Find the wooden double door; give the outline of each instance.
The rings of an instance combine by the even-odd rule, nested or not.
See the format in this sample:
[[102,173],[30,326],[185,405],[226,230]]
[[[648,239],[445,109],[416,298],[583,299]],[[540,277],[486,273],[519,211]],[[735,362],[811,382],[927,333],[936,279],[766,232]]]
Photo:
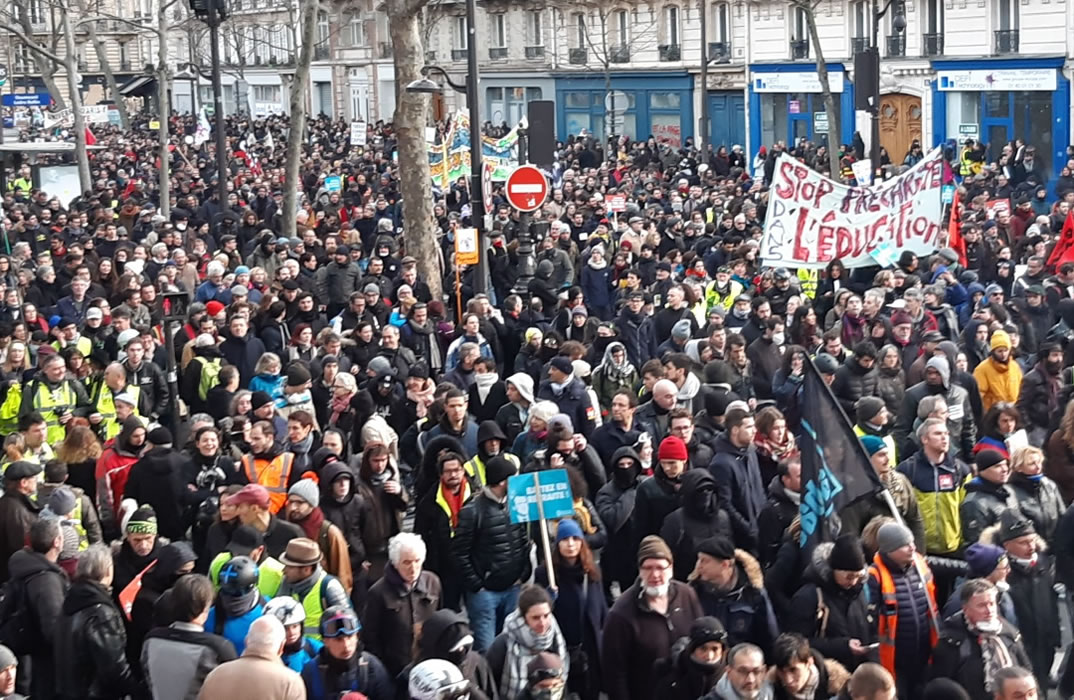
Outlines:
[[881,145],[885,148],[893,164],[901,164],[914,139],[920,141],[922,137],[922,106],[920,97],[902,94],[881,95],[879,123]]

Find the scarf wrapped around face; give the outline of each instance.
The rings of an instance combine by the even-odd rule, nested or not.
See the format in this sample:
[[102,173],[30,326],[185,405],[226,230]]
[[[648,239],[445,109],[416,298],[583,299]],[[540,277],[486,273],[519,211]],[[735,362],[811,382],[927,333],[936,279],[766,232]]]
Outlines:
[[550,618],[550,628],[544,635],[538,636],[527,624],[520,611],[516,609],[509,614],[504,623],[503,631],[507,636],[507,648],[504,665],[500,681],[500,696],[506,698],[517,698],[527,684],[528,666],[537,654],[546,651],[556,654],[563,662],[563,677],[567,677],[569,670],[569,660],[565,640],[554,617]]

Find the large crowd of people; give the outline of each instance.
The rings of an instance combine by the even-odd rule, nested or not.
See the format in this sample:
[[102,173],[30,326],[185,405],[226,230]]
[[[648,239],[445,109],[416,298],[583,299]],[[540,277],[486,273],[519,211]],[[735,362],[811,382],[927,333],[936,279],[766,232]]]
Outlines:
[[[1048,262],[1074,202],[1074,161],[1051,183],[1025,143],[948,145],[964,251],[902,252],[891,267],[800,269],[766,266],[759,248],[775,161],[783,152],[825,172],[824,147],[777,143],[751,157],[739,146],[698,149],[623,138],[610,145],[575,135],[560,143],[548,174],[552,194],[530,224],[496,192],[483,281],[476,266],[454,266],[454,231],[469,224],[470,196],[464,181],[434,192],[435,236],[444,295],[434,296],[407,249],[392,125],[371,125],[368,148],[351,147],[349,123],[311,120],[298,184],[282,180],[286,119],[228,118],[227,201],[219,200],[212,140],[196,150],[182,138],[196,129],[193,117],[171,117],[176,143],[170,162],[159,162],[155,132],[102,129],[91,161],[93,187],[67,204],[36,185],[29,166],[7,172],[0,260],[0,472],[0,700],[186,699],[553,700],[989,699],[1032,700],[1053,690],[1074,694],[1074,673],[1059,665],[1062,588],[1074,584],[1074,264]],[[806,551],[800,545],[802,386],[815,367],[846,414],[884,490],[842,508],[833,540]],[[507,503],[511,476],[565,469],[574,516],[520,524]],[[296,236],[284,236],[282,190],[300,191]],[[160,215],[157,169],[171,171],[170,216]],[[883,163],[892,176],[922,158],[916,143],[901,163]],[[862,149],[851,144],[839,156],[844,178]],[[626,212],[609,212],[607,194],[626,195]]]

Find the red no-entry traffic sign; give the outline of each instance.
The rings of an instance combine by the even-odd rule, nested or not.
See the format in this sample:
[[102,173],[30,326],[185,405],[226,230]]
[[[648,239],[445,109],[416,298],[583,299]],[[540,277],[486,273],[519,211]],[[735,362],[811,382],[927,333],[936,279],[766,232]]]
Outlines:
[[518,210],[525,212],[529,212],[539,209],[547,199],[548,193],[548,183],[543,173],[536,167],[529,165],[523,165],[514,170],[509,176],[506,183],[506,195],[509,203]]

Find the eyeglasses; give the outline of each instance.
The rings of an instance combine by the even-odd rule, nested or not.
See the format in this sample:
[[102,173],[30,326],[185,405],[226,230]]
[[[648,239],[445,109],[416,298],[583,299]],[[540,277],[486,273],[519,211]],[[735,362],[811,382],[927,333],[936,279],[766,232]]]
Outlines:
[[356,617],[348,615],[340,615],[321,622],[322,632],[322,637],[327,638],[335,638],[341,636],[351,636],[357,634],[360,630],[360,625]]

